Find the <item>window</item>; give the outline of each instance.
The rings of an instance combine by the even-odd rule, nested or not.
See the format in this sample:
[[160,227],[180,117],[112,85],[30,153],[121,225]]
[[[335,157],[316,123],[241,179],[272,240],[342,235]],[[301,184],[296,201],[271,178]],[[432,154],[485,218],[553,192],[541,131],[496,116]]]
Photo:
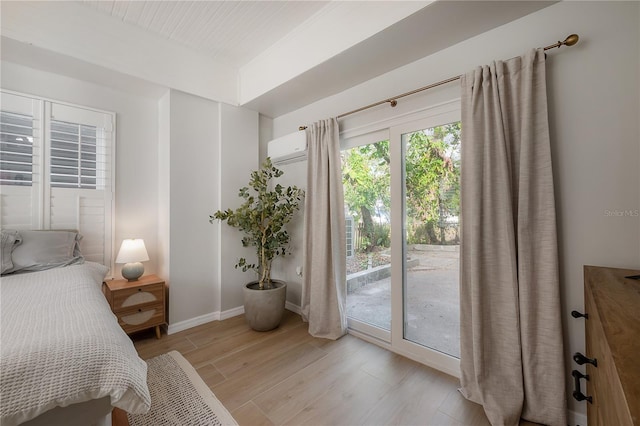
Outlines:
[[96,189],[97,165],[97,130],[96,126],[90,126],[74,123],[52,120],[51,125],[50,175],[51,186],[60,187],[72,187]]
[[33,117],[29,115],[25,114],[6,112],[2,111],[0,114],[0,184],[5,185],[12,185],[31,186],[32,182],[33,146]]
[[85,259],[99,262],[111,267],[113,192],[113,127],[115,120],[114,114],[13,93],[1,92],[0,131],[0,167],[1,227],[16,229],[77,229],[84,237],[80,244]]

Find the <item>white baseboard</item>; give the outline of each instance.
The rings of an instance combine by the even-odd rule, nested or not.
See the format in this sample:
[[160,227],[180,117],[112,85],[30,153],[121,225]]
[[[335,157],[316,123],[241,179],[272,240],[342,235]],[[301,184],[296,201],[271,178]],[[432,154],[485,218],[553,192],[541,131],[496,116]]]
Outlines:
[[220,312],[219,319],[219,320],[223,320],[240,315],[244,314],[244,306],[241,306]]
[[244,314],[244,306],[240,306],[238,307],[223,311],[219,311],[213,312],[203,315],[186,320],[171,324],[167,328],[167,334],[172,334],[192,328],[212,321],[218,321],[223,320],[240,315]]
[[175,323],[169,324],[166,332],[170,335],[182,331],[213,321],[220,319],[220,312],[216,311],[196,317]]
[[286,301],[285,305],[285,309],[286,309],[299,315],[301,315],[301,307],[292,303],[288,301]]
[[[244,314],[244,305],[224,311],[219,311],[213,312],[186,320],[171,324],[167,328],[167,334],[172,334],[192,328],[212,321],[223,320],[240,315]],[[285,307],[288,310],[300,315],[301,313],[301,308],[299,306],[287,301]]]
[[581,426],[586,426],[587,424],[587,417],[585,414],[576,412],[571,410],[567,410],[567,421],[569,425],[574,426],[580,425]]

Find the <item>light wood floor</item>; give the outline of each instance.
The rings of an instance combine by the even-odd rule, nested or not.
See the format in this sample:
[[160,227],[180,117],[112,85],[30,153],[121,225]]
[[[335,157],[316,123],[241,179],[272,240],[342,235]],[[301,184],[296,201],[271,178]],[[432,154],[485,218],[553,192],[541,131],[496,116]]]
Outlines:
[[313,338],[307,333],[307,327],[296,314],[287,311],[281,327],[269,332],[255,332],[246,325],[242,316],[206,324],[156,340],[152,331],[132,336],[141,358],[146,359],[177,349],[194,366],[203,379],[241,425],[459,425],[472,426],[489,425],[481,407],[464,399],[457,391],[458,381],[454,378],[349,335],[335,341]]

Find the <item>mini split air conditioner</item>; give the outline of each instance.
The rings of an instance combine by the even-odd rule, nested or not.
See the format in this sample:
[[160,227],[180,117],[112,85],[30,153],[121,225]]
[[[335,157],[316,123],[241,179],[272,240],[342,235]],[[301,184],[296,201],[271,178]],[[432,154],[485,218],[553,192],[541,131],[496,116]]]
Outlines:
[[273,140],[268,143],[268,155],[271,159],[274,165],[279,165],[288,164],[300,161],[306,160],[307,156],[307,147],[306,132],[303,130],[280,137]]

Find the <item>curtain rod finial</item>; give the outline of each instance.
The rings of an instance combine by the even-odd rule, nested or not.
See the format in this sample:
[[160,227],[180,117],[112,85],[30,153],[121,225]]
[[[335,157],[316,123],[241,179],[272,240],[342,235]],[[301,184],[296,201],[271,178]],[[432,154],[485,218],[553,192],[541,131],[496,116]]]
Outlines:
[[563,44],[567,46],[572,46],[576,44],[579,40],[579,36],[576,34],[571,34],[564,40]]

